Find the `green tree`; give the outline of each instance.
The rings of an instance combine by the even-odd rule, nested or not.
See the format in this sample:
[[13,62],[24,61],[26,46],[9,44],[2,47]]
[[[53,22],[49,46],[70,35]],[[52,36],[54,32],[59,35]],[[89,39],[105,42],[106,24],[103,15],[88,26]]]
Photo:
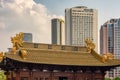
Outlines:
[[5,76],[4,71],[0,70],[0,80],[6,80],[6,74]]
[[120,80],[120,77],[117,77],[113,80]]
[[105,80],[112,80],[109,78],[105,78]]

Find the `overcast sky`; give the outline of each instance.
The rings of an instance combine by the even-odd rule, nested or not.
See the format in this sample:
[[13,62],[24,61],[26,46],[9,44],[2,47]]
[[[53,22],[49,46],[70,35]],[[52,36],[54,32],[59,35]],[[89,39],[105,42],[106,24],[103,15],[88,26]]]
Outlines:
[[112,18],[119,18],[120,16],[120,0],[0,0],[0,51],[7,51],[7,48],[12,47],[10,37],[15,36],[15,34],[20,32],[31,33],[33,34],[33,38],[34,42],[45,43],[51,43],[51,25],[50,20],[57,17],[65,19],[64,18],[64,12],[65,8],[69,8],[77,6],[86,6],[89,8],[97,9],[98,11],[98,26],[100,29],[100,26],[108,20]]

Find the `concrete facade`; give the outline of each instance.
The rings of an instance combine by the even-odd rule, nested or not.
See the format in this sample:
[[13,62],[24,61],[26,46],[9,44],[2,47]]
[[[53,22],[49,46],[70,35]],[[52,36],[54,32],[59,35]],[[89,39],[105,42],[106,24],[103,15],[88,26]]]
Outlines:
[[64,45],[65,43],[65,30],[64,21],[61,19],[55,18],[51,20],[51,28],[52,26],[51,30],[53,31],[51,31],[52,39],[52,44]]
[[84,42],[86,38],[88,38],[93,41],[94,44],[95,42],[96,48],[95,50],[98,52],[98,22],[97,24],[98,20],[98,17],[97,10],[93,9],[88,9],[87,7],[83,6],[78,6],[80,7],[67,8],[65,11],[65,32],[66,36],[65,34],[66,37],[65,42],[66,40],[65,44],[68,45],[76,45],[85,46],[85,42]]

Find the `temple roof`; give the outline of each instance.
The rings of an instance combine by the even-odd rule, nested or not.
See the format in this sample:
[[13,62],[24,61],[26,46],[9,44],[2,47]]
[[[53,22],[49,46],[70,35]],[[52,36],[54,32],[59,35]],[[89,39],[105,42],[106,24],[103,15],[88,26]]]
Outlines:
[[[34,49],[33,45],[34,47],[36,43],[23,43],[23,47],[19,49],[14,53],[16,54],[14,54],[11,52],[5,54],[5,57],[19,62],[31,63],[42,64],[60,65],[64,65],[77,66],[116,66],[120,65],[120,60],[116,59],[107,59],[104,61],[105,58],[100,56],[99,54],[94,51],[94,49],[93,49],[89,52],[87,51],[87,47],[74,46],[70,46],[64,45],[64,49],[65,50],[61,50],[61,48],[63,45],[51,45],[51,47],[53,47],[49,49],[47,46],[48,46],[51,44],[38,44],[36,49],[36,46]],[[76,50],[72,49],[74,48],[78,48]],[[21,53],[25,53],[25,55],[23,54]],[[24,57],[26,58],[23,58]]]

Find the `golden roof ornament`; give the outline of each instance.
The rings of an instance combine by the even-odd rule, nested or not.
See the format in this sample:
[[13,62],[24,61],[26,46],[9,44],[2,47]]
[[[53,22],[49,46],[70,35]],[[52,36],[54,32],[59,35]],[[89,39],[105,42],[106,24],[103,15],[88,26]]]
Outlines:
[[1,53],[0,51],[0,61],[2,61],[4,56],[2,51]]
[[13,49],[12,47],[13,52],[16,50],[21,49],[19,48],[23,46],[23,33],[21,31],[18,35],[17,33],[15,37],[11,37],[11,41],[13,44]]
[[11,48],[11,52],[12,54],[16,54],[16,47],[12,47],[14,48]]
[[114,55],[111,53],[107,53],[108,60],[109,59],[111,60],[114,59]]
[[112,53],[106,53],[108,54],[103,54],[101,55],[102,59],[102,62],[107,62],[105,61],[110,60],[114,59],[114,57]]
[[11,40],[13,44],[13,47],[17,47],[15,48],[18,49],[23,46],[23,33],[21,31],[18,35],[17,33],[15,37],[11,37]]
[[86,45],[88,52],[91,52],[92,49],[95,49],[95,44],[93,43],[92,42],[88,37],[85,41],[86,43]]
[[20,56],[24,59],[28,58],[27,57],[27,51],[25,50],[21,50],[20,52]]
[[102,54],[104,55],[101,55],[102,59],[102,62],[106,62],[108,59],[107,55],[106,54]]

